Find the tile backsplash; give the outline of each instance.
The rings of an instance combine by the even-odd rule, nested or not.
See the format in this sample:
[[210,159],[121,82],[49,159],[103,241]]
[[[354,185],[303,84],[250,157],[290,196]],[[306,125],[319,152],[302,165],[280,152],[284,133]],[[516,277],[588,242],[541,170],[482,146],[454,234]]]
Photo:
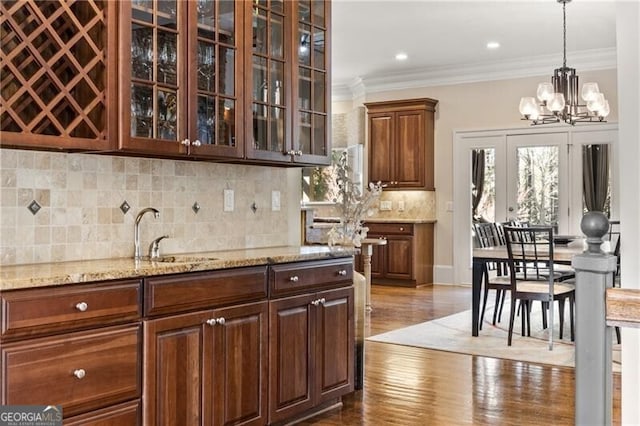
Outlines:
[[[122,257],[133,256],[133,227],[136,214],[145,207],[156,207],[161,213],[157,220],[151,214],[143,217],[140,230],[142,252],[146,254],[151,240],[162,235],[170,235],[161,244],[161,252],[166,253],[252,248],[287,245],[291,239],[289,233],[294,232],[299,236],[299,228],[289,229],[289,210],[299,206],[291,206],[289,194],[300,191],[299,180],[292,176],[297,170],[273,167],[223,164],[187,161],[0,149],[0,265]],[[234,190],[234,212],[223,211],[223,192],[226,188]],[[272,211],[272,191],[281,191],[280,211]],[[41,206],[35,214],[28,208],[34,200]],[[126,214],[119,207],[126,201],[131,208]],[[192,208],[195,202],[201,207],[197,213]],[[255,214],[251,207],[253,202],[257,207]]]

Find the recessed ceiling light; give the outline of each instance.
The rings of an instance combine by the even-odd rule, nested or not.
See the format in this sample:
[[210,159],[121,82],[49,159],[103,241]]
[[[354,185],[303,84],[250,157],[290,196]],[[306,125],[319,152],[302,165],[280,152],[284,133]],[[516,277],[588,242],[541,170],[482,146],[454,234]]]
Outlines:
[[397,53],[395,57],[396,60],[401,61],[406,60],[408,57],[409,56],[405,53]]
[[486,46],[488,50],[489,49],[498,49],[500,47],[500,43],[493,41],[492,42],[488,42]]

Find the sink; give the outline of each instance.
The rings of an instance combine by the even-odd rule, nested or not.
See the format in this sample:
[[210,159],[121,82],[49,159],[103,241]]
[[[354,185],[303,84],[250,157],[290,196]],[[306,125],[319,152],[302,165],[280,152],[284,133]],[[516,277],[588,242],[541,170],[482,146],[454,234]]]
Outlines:
[[148,258],[144,259],[152,262],[167,263],[198,263],[217,260],[219,258],[211,257],[194,256],[172,255],[168,256],[161,256],[158,258],[153,259],[146,257]]

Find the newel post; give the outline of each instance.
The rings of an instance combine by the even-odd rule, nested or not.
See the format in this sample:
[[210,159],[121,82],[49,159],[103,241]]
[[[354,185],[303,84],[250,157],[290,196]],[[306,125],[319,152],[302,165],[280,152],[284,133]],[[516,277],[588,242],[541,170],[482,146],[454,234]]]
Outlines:
[[616,268],[616,257],[601,251],[602,238],[609,230],[609,221],[602,212],[587,212],[583,217],[581,223],[582,232],[586,235],[588,248],[584,253],[574,256],[572,265],[576,272],[576,293],[575,380],[575,425],[591,424],[611,425],[612,405],[612,329],[606,325],[606,308],[605,297],[606,289],[613,286],[613,273]]

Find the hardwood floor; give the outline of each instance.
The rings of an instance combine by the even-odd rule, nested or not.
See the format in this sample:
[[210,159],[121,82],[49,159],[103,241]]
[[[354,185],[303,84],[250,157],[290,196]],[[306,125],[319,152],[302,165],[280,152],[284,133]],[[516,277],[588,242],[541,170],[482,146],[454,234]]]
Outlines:
[[[365,388],[343,399],[344,406],[301,423],[307,425],[536,425],[542,424],[574,425],[574,369],[474,356],[367,341],[365,345]],[[436,286],[417,289],[373,286],[372,293],[373,312],[369,316],[367,335],[373,335],[470,309],[471,290],[466,286]],[[620,425],[620,375],[614,375],[613,425]]]

